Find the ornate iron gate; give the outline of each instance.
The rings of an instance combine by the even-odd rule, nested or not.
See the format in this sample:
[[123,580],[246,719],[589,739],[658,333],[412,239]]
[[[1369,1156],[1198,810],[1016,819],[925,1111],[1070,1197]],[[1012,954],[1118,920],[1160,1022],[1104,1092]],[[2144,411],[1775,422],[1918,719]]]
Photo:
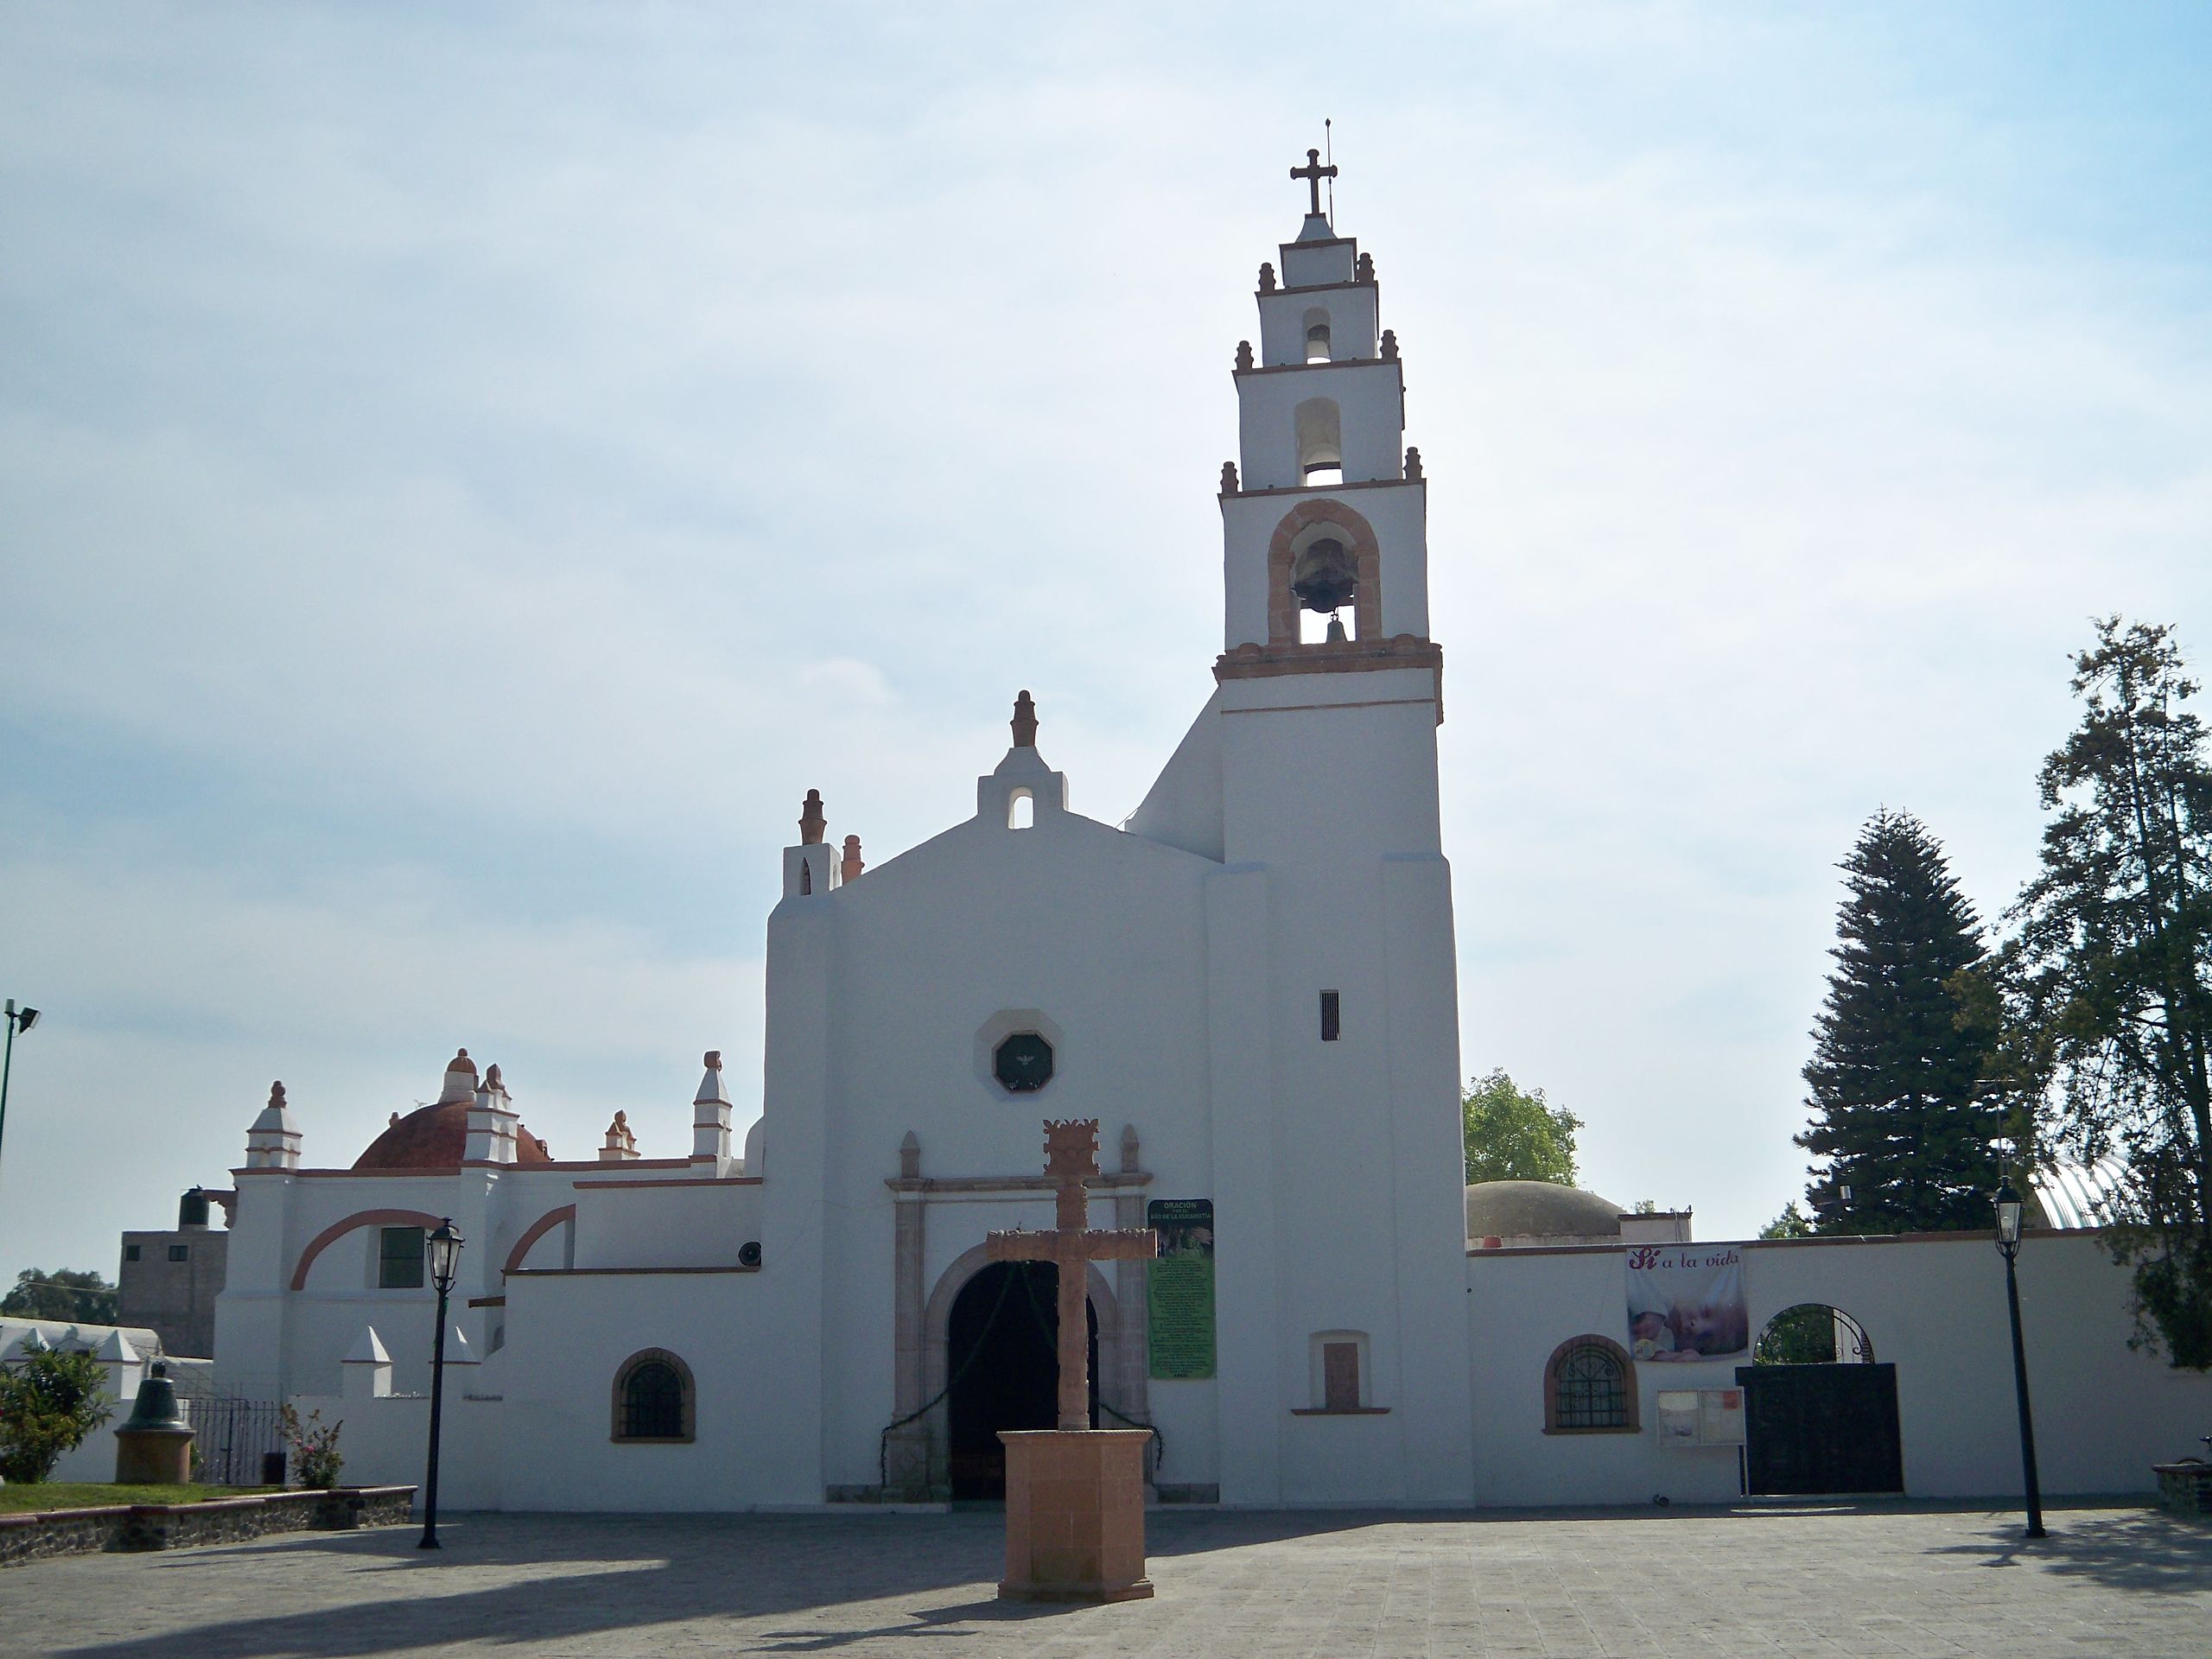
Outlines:
[[197,1478],[209,1484],[242,1486],[282,1484],[286,1476],[279,1403],[216,1395],[191,1396],[184,1402],[188,1418],[197,1433],[194,1448],[199,1468]]

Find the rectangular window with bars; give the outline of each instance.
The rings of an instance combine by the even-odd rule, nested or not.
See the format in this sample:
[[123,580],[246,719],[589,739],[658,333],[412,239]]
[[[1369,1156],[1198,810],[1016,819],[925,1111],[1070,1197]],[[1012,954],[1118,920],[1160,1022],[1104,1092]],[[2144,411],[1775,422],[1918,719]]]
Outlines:
[[378,1284],[380,1288],[421,1288],[424,1283],[424,1230],[419,1227],[387,1227],[380,1230]]

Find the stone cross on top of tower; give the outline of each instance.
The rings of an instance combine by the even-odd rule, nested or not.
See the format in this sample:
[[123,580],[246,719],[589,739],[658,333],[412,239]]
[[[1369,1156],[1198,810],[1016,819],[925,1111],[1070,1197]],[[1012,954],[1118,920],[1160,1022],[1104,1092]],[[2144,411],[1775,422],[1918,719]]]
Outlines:
[[1305,167],[1290,168],[1289,176],[1294,180],[1303,180],[1308,182],[1311,194],[1310,216],[1317,217],[1322,214],[1320,187],[1323,179],[1333,179],[1338,175],[1338,168],[1332,163],[1324,165],[1320,159],[1320,149],[1310,147],[1307,152],[1307,163]]

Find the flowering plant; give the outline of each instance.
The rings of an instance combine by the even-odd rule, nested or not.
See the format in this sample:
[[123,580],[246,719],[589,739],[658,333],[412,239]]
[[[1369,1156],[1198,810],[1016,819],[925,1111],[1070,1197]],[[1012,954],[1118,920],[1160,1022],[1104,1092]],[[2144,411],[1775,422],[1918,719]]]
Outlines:
[[294,1465],[302,1487],[328,1489],[335,1486],[345,1459],[336,1447],[343,1420],[323,1426],[318,1411],[310,1411],[304,1423],[289,1402],[281,1409],[282,1436],[293,1454]]

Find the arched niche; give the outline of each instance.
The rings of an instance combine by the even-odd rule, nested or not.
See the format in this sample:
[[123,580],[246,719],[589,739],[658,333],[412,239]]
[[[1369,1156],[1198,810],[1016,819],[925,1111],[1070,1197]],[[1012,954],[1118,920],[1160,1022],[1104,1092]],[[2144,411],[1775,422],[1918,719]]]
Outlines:
[[1370,522],[1341,501],[1325,498],[1302,503],[1283,517],[1271,537],[1268,558],[1269,646],[1294,645],[1300,643],[1299,606],[1291,587],[1297,556],[1309,543],[1332,533],[1345,544],[1354,557],[1357,578],[1353,638],[1370,641],[1382,638],[1379,543]]

